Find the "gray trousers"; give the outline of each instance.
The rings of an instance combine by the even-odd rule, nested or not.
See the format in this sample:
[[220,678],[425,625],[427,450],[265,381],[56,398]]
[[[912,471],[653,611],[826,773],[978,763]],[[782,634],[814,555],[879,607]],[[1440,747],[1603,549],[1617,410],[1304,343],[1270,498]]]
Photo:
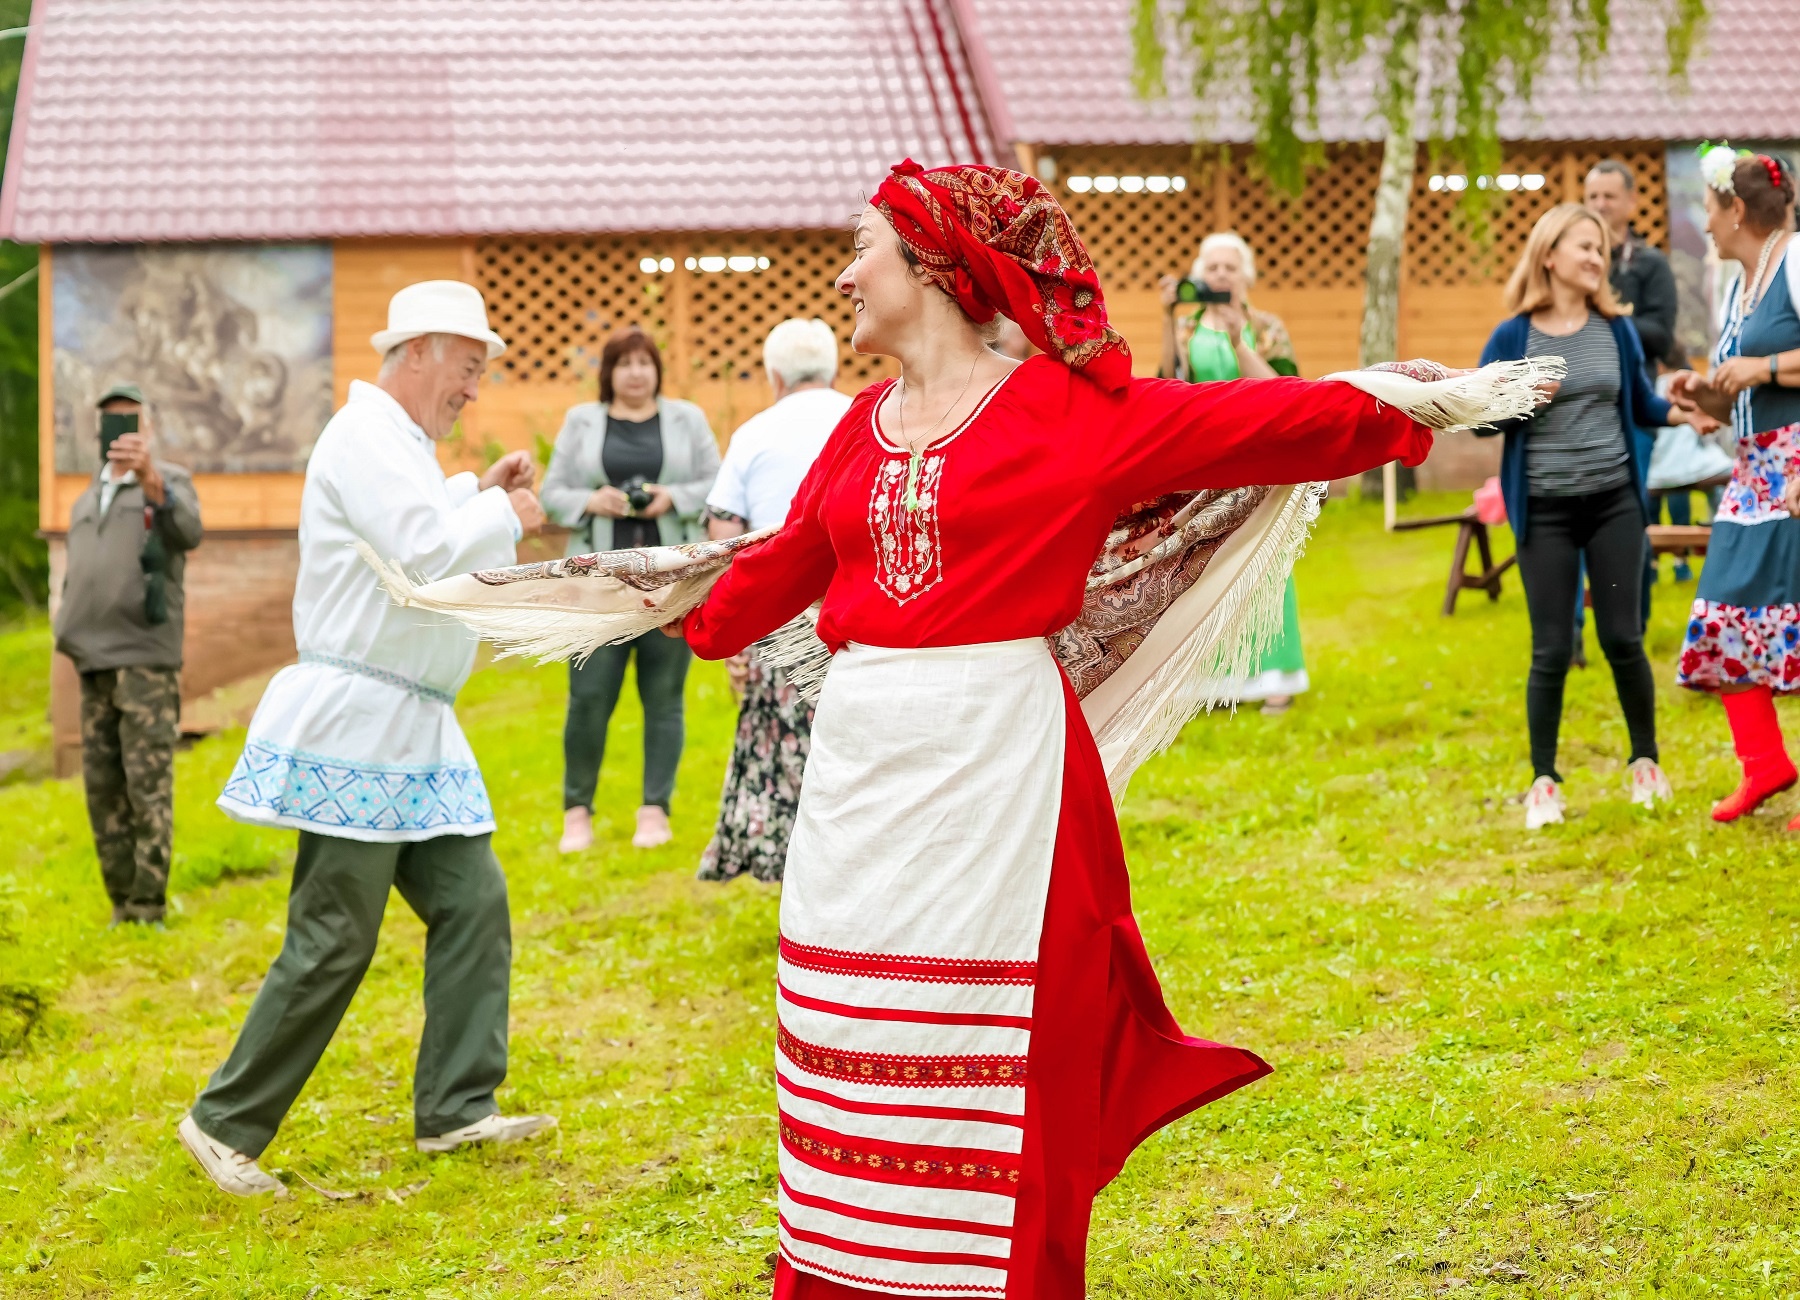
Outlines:
[[487,836],[450,835],[404,844],[366,843],[302,831],[299,838],[284,941],[227,1060],[212,1076],[192,1111],[197,1126],[208,1135],[253,1158],[266,1148],[329,1043],[372,958],[391,884],[427,926],[424,972],[425,1021],[414,1077],[415,1135],[434,1136],[475,1122],[498,1110],[494,1095],[506,1072],[511,941],[506,883]]

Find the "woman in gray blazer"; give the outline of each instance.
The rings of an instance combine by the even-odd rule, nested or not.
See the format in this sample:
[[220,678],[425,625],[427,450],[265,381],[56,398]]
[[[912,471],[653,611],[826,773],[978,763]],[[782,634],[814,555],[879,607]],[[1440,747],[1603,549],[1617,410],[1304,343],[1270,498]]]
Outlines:
[[[600,402],[577,404],[567,412],[540,494],[547,515],[571,530],[568,555],[703,539],[702,511],[720,464],[719,446],[699,406],[661,396],[662,358],[650,336],[634,326],[609,340],[602,352],[599,376]],[[641,848],[656,847],[670,840],[669,811],[684,738],[683,691],[691,654],[685,642],[653,632],[621,645],[600,648],[582,664],[570,666],[570,699],[564,734],[565,768],[563,853],[591,848],[593,800],[608,729],[629,660],[636,653],[638,690],[645,714],[643,796],[632,843]]]

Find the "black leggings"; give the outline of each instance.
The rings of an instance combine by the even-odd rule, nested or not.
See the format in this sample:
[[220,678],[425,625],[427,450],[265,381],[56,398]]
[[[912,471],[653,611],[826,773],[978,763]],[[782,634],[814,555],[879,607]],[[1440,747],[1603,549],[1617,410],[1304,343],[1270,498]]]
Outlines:
[[1597,638],[1611,668],[1630,737],[1631,759],[1656,758],[1654,678],[1643,646],[1642,596],[1646,548],[1644,511],[1631,485],[1575,497],[1530,497],[1527,536],[1518,548],[1518,564],[1527,599],[1532,635],[1532,657],[1526,696],[1533,776],[1562,780],[1555,767],[1565,680],[1573,651],[1581,556],[1585,554]]

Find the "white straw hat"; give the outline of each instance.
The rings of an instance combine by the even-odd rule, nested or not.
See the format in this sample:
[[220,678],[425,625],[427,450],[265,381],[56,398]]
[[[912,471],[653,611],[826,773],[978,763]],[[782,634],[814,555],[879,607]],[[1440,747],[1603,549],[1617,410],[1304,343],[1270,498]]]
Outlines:
[[433,280],[412,284],[398,291],[390,301],[387,328],[374,334],[370,341],[377,352],[384,355],[395,346],[424,335],[444,333],[477,340],[486,343],[490,362],[504,353],[507,344],[489,327],[484,299],[477,287],[457,280]]

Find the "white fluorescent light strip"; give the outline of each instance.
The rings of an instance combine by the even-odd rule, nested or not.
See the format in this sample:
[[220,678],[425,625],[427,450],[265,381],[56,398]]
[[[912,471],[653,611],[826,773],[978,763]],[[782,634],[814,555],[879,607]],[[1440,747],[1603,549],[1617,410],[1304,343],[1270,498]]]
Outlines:
[[[1505,192],[1542,190],[1547,180],[1542,174],[1529,173],[1525,174],[1502,173],[1497,176],[1479,175],[1476,179],[1476,187],[1483,190],[1498,189]],[[1426,185],[1431,192],[1462,192],[1468,188],[1469,177],[1459,174],[1435,174],[1430,177]]]
[[1070,192],[1079,194],[1120,192],[1132,194],[1147,193],[1162,194],[1185,191],[1187,179],[1179,175],[1071,175],[1066,178],[1066,184]]
[[[767,270],[771,265],[770,258],[762,255],[735,255],[727,257],[710,255],[701,257],[688,257],[683,260],[686,270],[713,273],[729,271],[736,272],[749,272]],[[640,259],[639,268],[643,274],[669,273],[674,271],[675,263],[672,257],[665,256],[660,258],[647,256]]]

